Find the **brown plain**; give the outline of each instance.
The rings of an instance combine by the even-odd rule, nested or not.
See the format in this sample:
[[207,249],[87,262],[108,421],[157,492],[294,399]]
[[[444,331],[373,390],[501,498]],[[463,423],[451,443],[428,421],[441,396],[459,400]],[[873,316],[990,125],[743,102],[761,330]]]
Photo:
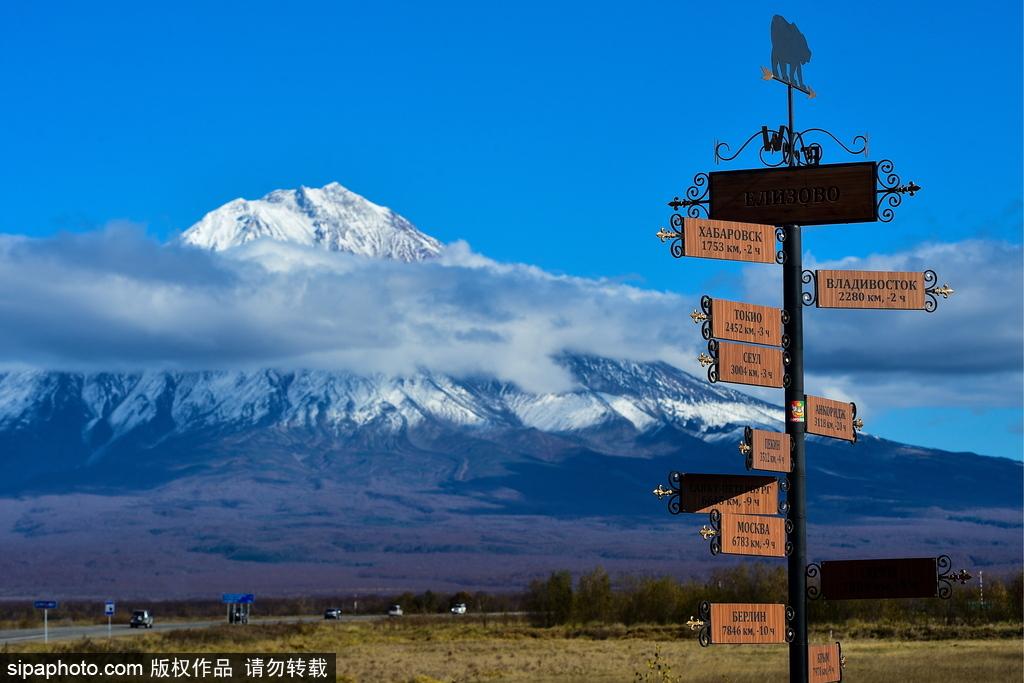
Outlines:
[[775,227],[771,225],[693,218],[684,218],[684,252],[686,256],[727,260],[767,263],[775,263],[776,251]]
[[771,307],[714,299],[712,303],[712,334],[713,338],[768,345],[769,346],[781,346],[781,309]]
[[781,349],[729,342],[720,342],[718,349],[718,380],[727,382],[777,388],[783,388],[783,355]]
[[853,421],[853,406],[849,403],[815,396],[806,395],[806,432],[814,434],[850,441],[854,441]]
[[780,604],[735,603],[711,603],[711,643],[716,644],[766,644],[786,642],[785,606]]
[[715,509],[732,512],[759,515],[774,515],[779,513],[778,497],[778,480],[771,476],[702,474],[683,474],[680,483],[680,507],[683,512],[696,513],[708,513]]
[[[816,274],[816,299],[818,308],[918,310],[924,309],[925,303],[924,273],[920,272],[832,270],[818,270]],[[885,284],[884,288],[868,286],[867,282]]]
[[786,538],[784,518],[739,514],[722,513],[720,524],[720,533],[721,553],[737,555],[748,555],[764,557],[785,557],[785,548]]
[[841,650],[838,642],[828,645],[810,645],[808,649],[808,683],[836,683],[841,681],[841,669],[840,662]]
[[754,429],[752,441],[752,468],[762,470],[782,472],[789,472],[792,470],[790,436],[785,433],[764,430]]

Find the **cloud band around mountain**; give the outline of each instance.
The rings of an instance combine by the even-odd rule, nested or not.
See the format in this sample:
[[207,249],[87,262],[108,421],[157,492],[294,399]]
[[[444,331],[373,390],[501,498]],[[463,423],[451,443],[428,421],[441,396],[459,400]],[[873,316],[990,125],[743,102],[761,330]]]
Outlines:
[[[8,294],[0,301],[0,364],[54,369],[113,370],[146,368],[215,369],[230,367],[323,368],[400,375],[423,369],[460,376],[488,374],[535,392],[568,390],[572,381],[555,359],[563,350],[636,360],[663,360],[698,374],[693,358],[703,345],[687,315],[699,295],[656,292],[609,281],[553,275],[528,265],[497,263],[471,251],[464,242],[447,246],[439,259],[409,263],[366,258],[264,240],[221,253],[153,241],[136,226],[116,225],[97,232],[40,239],[11,236],[0,237],[0,288]],[[914,270],[932,267],[958,291],[933,314],[921,312],[807,310],[807,375],[844,391],[876,394],[884,404],[927,404],[930,396],[966,395],[974,405],[1014,405],[1020,401],[1022,330],[1020,245],[974,240],[952,244],[930,244],[906,253],[818,264],[808,255],[808,267]],[[752,302],[769,304],[763,293],[777,291],[775,269],[751,268],[744,272]],[[899,385],[917,388],[917,397],[883,395]]]

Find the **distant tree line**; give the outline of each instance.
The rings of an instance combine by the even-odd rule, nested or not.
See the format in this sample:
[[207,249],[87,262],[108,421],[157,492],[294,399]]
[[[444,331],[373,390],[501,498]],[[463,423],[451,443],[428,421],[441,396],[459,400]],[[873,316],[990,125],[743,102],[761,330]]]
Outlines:
[[[574,581],[569,571],[555,571],[546,579],[534,579],[522,601],[532,623],[540,627],[572,623],[679,624],[696,615],[700,601],[785,603],[788,590],[785,567],[746,563],[713,571],[708,579],[681,581],[671,577],[621,577],[614,582],[600,566]],[[1024,571],[1008,579],[986,577],[982,604],[976,579],[964,586],[955,585],[951,599],[860,600],[846,601],[809,601],[810,623],[828,624],[859,620],[867,622],[921,620],[929,619],[968,624],[1002,621],[1020,622],[1024,616]]]

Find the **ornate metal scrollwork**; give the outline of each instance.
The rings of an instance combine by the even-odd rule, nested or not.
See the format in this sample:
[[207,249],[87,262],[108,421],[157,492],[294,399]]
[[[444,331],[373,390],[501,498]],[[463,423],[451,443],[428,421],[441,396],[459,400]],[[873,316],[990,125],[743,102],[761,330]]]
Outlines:
[[937,297],[941,296],[943,299],[947,299],[955,293],[955,290],[947,283],[940,287],[935,286],[938,280],[937,275],[934,271],[929,269],[923,272],[924,279],[926,300],[925,299],[924,310],[929,313],[934,312],[937,308],[938,302]]
[[704,294],[700,300],[701,313],[695,311],[691,316],[695,322],[702,322],[701,329],[702,338],[709,341],[712,337],[712,298]]
[[709,196],[709,175],[703,171],[694,176],[692,185],[688,187],[682,200],[678,195],[667,204],[675,210],[685,209],[686,216],[692,218],[709,217],[708,205],[710,201]]
[[[792,553],[794,546],[792,542],[789,538],[789,536],[793,531],[795,527],[794,522],[790,519],[785,519],[785,530],[787,537],[784,548],[785,555],[788,557]],[[788,503],[787,505],[787,511],[788,509]]]
[[890,160],[886,159],[878,163],[877,170],[877,177],[880,187],[875,191],[880,195],[877,204],[879,222],[891,222],[894,217],[894,209],[901,205],[904,193],[913,196],[922,188],[912,181],[908,184],[903,184],[899,175],[894,172],[894,163]]
[[791,643],[795,638],[795,631],[790,624],[795,620],[795,609],[788,605],[785,608],[785,617],[787,622],[786,637],[786,641]]
[[660,484],[652,492],[660,501],[667,497],[668,499],[667,507],[669,512],[674,515],[680,514],[681,508],[679,483],[680,479],[680,473],[676,472],[671,472],[669,478],[670,488],[666,489]]
[[715,164],[734,160],[760,136],[761,144],[758,150],[758,157],[763,167],[774,168],[790,165],[791,158],[794,166],[818,166],[824,155],[823,144],[813,139],[820,134],[824,142],[832,141],[850,155],[868,155],[868,139],[866,135],[856,135],[848,146],[832,133],[822,128],[811,128],[801,131],[790,131],[789,126],[783,125],[777,130],[772,130],[765,126],[748,137],[735,152],[731,154],[731,147],[727,143],[716,141],[714,148]]
[[[863,420],[857,417],[857,406],[855,402],[850,402],[851,414],[852,438],[852,443],[856,444],[858,437],[857,430],[863,428]],[[860,427],[857,426],[859,422]]]
[[721,552],[721,512],[714,508],[709,515],[709,524],[704,526],[700,532],[701,536],[706,540],[710,539],[710,551],[713,556],[718,556]]
[[801,298],[803,305],[808,306],[816,304],[817,300],[817,284],[815,271],[809,270],[804,270],[801,274],[801,282],[805,285],[812,285],[811,291],[802,291]]
[[751,427],[748,426],[744,428],[744,435],[739,447],[740,454],[744,454],[746,469],[750,471],[753,467],[753,431]]
[[805,576],[808,580],[805,588],[806,597],[811,600],[818,600],[821,596],[820,576],[821,570],[820,564],[812,563],[806,566],[805,571]]
[[958,572],[951,572],[952,562],[951,558],[947,555],[940,555],[936,560],[937,577],[936,590],[937,597],[944,599],[949,599],[952,594],[952,583],[957,582],[962,585],[973,578],[966,570],[962,569]]
[[683,217],[678,214],[673,214],[670,219],[671,231],[661,227],[655,235],[663,244],[668,240],[673,240],[670,244],[670,252],[674,258],[681,258],[685,255],[684,242],[684,227]]
[[[781,227],[776,227],[776,240],[781,243],[785,243],[786,235],[785,229]],[[786,261],[784,249],[779,249],[776,253],[775,261],[779,264],[784,264]]]
[[698,641],[701,647],[708,647],[711,643],[711,607],[709,601],[701,601],[698,612],[700,618],[699,622],[691,617],[691,621],[699,626],[690,625],[691,629],[698,628]]
[[696,357],[701,366],[707,368],[707,375],[709,382],[714,383],[718,382],[718,342],[714,339],[709,339],[707,347],[708,351],[707,353],[702,352]]

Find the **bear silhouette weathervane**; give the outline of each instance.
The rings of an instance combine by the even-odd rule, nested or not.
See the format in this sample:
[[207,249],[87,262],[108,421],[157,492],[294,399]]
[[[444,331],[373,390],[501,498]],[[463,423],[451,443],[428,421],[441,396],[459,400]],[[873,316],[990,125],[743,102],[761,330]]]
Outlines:
[[812,54],[808,46],[806,38],[800,31],[795,22],[791,23],[779,14],[772,17],[771,28],[772,49],[771,54],[771,68],[761,67],[764,80],[777,80],[806,94],[811,98],[815,97],[815,91],[803,81],[802,66],[810,62]]

